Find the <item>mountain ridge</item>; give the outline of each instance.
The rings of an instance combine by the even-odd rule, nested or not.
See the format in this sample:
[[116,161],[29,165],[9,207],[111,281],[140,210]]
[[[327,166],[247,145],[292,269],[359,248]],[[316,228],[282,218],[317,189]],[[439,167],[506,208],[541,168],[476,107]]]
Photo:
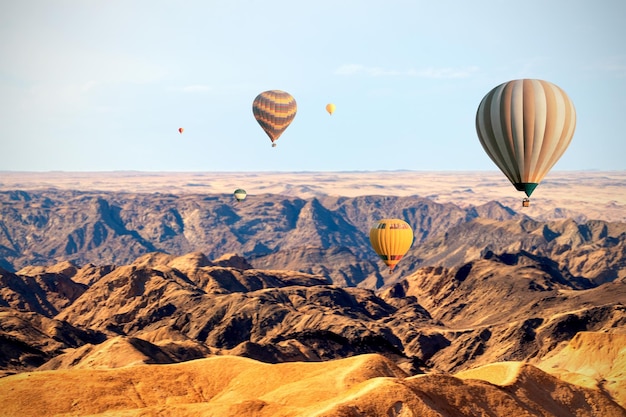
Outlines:
[[186,194],[182,195],[49,191],[0,192],[0,264],[6,270],[14,272],[22,268],[68,261],[78,264],[96,263],[101,266],[130,263],[144,254],[159,251],[178,256],[199,251],[214,259],[228,253],[240,253],[255,267],[265,269],[296,269],[306,273],[324,274],[326,278],[341,285],[377,288],[391,281],[369,244],[369,229],[379,218],[396,216],[406,219],[414,230],[416,240],[398,268],[397,278],[423,266],[442,264],[450,266],[476,259],[488,252],[513,252],[524,250],[554,259],[574,274],[586,274],[588,278],[603,282],[624,277],[626,266],[623,255],[626,245],[626,226],[622,223],[593,220],[578,224],[572,220],[537,221],[495,202],[476,207],[461,208],[451,203],[440,204],[421,197],[368,196],[356,197],[329,197],[306,199],[269,195],[256,196],[236,205],[230,196]]

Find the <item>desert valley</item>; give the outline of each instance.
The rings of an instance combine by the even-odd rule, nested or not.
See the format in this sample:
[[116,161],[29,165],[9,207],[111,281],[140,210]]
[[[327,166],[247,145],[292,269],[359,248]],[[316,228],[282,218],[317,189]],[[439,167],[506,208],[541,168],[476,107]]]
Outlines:
[[[530,208],[521,208],[521,195],[497,172],[426,173],[407,171],[324,173],[127,173],[0,173],[0,416],[604,416],[626,416],[626,172],[558,172],[550,174],[533,195]],[[375,221],[387,217],[403,218],[415,233],[412,247],[391,275],[369,245],[368,233]],[[248,191],[247,199],[236,203],[231,192],[242,187]]]

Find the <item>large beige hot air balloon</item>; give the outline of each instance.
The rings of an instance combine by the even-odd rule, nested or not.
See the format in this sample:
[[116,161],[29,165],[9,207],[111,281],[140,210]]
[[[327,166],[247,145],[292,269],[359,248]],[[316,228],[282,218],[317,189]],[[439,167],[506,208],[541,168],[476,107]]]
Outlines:
[[409,224],[402,220],[392,218],[390,219],[381,219],[370,231],[370,241],[374,250],[389,268],[390,274],[397,264],[403,257],[412,245],[413,239],[413,232]]
[[281,135],[294,119],[297,111],[297,105],[295,100],[289,93],[279,90],[270,90],[262,93],[257,96],[253,102],[253,113],[255,118],[270,139],[273,147],[277,146],[275,142]]
[[[576,115],[574,105],[563,90],[550,82],[534,79],[521,79],[507,82],[495,87],[482,100],[476,113],[476,127],[479,140],[488,155],[519,191],[524,191],[528,197],[563,154],[572,140],[576,123]],[[527,197],[524,201],[525,206],[529,205]]]

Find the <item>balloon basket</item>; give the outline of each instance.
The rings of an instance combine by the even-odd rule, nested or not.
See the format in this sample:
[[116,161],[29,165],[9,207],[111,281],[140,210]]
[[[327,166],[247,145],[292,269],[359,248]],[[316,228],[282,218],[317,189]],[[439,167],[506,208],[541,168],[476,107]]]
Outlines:
[[525,207],[529,207],[530,205],[530,200],[528,198],[524,198],[522,202],[522,206]]

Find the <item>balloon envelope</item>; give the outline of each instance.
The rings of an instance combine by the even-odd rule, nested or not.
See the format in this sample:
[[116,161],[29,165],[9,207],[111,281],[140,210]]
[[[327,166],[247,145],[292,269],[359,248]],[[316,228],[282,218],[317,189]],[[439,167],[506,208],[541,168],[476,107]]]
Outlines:
[[295,100],[289,93],[279,90],[271,90],[260,93],[253,102],[252,110],[255,118],[261,127],[266,133],[272,142],[272,146],[275,146],[275,141],[279,138],[295,117],[297,110],[297,105]]
[[476,128],[479,139],[486,153],[519,191],[524,191],[528,197],[566,150],[572,140],[576,123],[576,115],[574,105],[564,91],[557,86],[547,81],[532,79],[521,79],[507,82],[495,87],[482,99],[476,114]]
[[330,103],[326,105],[326,110],[331,116],[334,113],[336,106],[332,103]]
[[241,201],[245,199],[247,195],[247,193],[245,190],[241,189],[236,189],[234,192],[234,196],[237,201]]
[[178,129],[179,133],[182,134],[184,130],[185,129],[181,127],[181,128]]
[[389,268],[391,272],[413,244],[413,232],[409,224],[402,220],[392,218],[390,219],[381,219],[370,231],[370,241],[374,250]]

